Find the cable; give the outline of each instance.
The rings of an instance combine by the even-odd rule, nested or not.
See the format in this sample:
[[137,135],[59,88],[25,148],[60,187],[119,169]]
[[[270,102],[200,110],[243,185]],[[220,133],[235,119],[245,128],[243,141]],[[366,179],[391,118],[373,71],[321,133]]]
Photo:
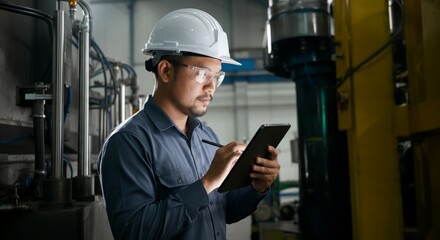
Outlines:
[[[47,14],[35,9],[27,7],[17,5],[9,3],[5,1],[0,0],[0,9],[2,9],[11,12],[28,16],[36,18],[41,20],[47,24],[48,28],[50,43],[51,46],[53,44],[52,40],[53,36],[53,17]],[[43,76],[43,80],[45,80],[51,72],[52,64],[52,59],[51,59],[45,72]]]
[[[104,64],[107,68],[110,74],[110,78],[112,81],[112,85],[114,93],[115,93],[117,92],[116,79],[113,71],[109,63],[104,54],[97,43],[92,39],[90,39],[92,47],[94,48],[101,57],[102,60]],[[108,108],[112,106],[115,102],[117,97],[116,98],[116,94],[115,94],[111,100],[109,104],[108,103],[106,100],[104,107],[103,105],[101,108]],[[107,90],[107,88],[104,89]],[[106,96],[108,95],[106,94],[105,94]]]
[[4,10],[12,12],[29,16],[37,18],[47,23],[49,28],[48,27],[51,36],[52,38],[52,24],[53,18],[50,16],[38,10],[36,10],[32,8],[11,4],[5,1],[1,0],[0,1],[0,9],[4,9]]
[[[93,71],[91,74],[91,78],[98,76],[99,74],[103,74],[104,82],[103,86],[91,86],[91,88],[104,88],[104,99],[91,98],[94,102],[98,103],[103,100],[98,106],[91,106],[90,109],[106,109],[111,107],[115,103],[117,96],[118,91],[116,81],[117,80],[115,74],[113,70],[113,66],[119,66],[122,70],[127,72],[131,81],[135,83],[137,82],[137,73],[132,67],[125,63],[120,62],[107,58],[106,57],[95,40],[91,38],[90,41],[91,49],[95,51],[90,51],[90,55],[89,55],[92,60],[98,61],[101,65],[100,71]],[[72,44],[78,49],[78,39],[77,32],[74,32],[73,35]],[[110,74],[111,87],[114,94],[108,94],[109,84],[109,80],[107,74],[107,70]],[[132,86],[132,91],[136,93],[138,88]],[[110,101],[107,100],[110,95],[111,97]],[[121,74],[123,75],[123,71]]]
[[338,79],[338,84],[337,82],[338,87],[342,85],[347,79],[360,69],[366,64],[375,58],[387,48],[393,41],[389,40],[382,47],[377,50],[372,54],[356,66],[347,70],[344,75],[341,79]]
[[[102,73],[104,76],[104,100],[106,103],[107,91],[107,82],[108,84],[107,74],[105,68],[105,63],[103,58],[106,58],[102,56],[97,48],[96,44],[92,44],[92,50],[93,48],[96,52],[98,59],[101,64],[101,67]],[[96,108],[99,108],[97,109],[106,108],[102,106],[101,106]],[[96,109],[95,107],[91,107],[91,109]]]
[[84,1],[82,0],[78,0],[78,2],[79,6],[83,9],[83,13],[86,15],[88,15],[89,19],[89,29],[90,35],[91,37],[92,29],[92,22],[93,24],[92,17],[92,12],[89,5]]
[[[103,74],[104,82],[103,86],[91,86],[91,88],[95,87],[104,88],[104,99],[92,98],[99,106],[96,107],[91,105],[90,109],[105,109],[111,107],[115,103],[116,97],[111,94],[108,93],[109,83],[109,79],[111,83],[114,94],[117,92],[116,85],[116,81],[114,73],[111,66],[110,60],[106,58],[104,54],[94,39],[91,38],[90,41],[91,49],[95,51],[90,51],[90,58],[99,62],[101,66],[100,71],[95,71],[90,73],[91,78],[98,76],[99,74]],[[78,40],[77,32],[73,32],[73,39],[72,43],[77,49],[78,47],[77,39]],[[108,96],[112,96],[110,103],[107,99]],[[107,75],[107,70],[110,74],[110,80]]]
[[[337,87],[340,87],[347,79],[364,66],[373,59],[375,58],[387,48],[395,41],[396,41],[399,36],[402,33],[403,29],[404,19],[402,16],[402,20],[399,25],[395,32],[394,32],[390,38],[384,45],[374,52],[360,63],[354,67],[351,68],[346,71],[343,77],[337,80]],[[403,6],[399,0],[394,0],[399,6],[400,7],[402,12],[404,11]]]

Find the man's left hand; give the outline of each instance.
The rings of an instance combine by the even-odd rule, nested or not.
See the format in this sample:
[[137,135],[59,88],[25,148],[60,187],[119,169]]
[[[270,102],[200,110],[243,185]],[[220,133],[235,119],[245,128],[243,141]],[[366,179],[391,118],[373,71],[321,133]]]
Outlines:
[[266,191],[276,179],[279,173],[280,167],[278,160],[278,151],[272,146],[268,146],[268,150],[270,154],[270,159],[260,158],[262,157],[257,157],[256,162],[252,167],[253,172],[250,173],[250,177],[254,180],[252,182],[252,186],[255,191],[262,193]]

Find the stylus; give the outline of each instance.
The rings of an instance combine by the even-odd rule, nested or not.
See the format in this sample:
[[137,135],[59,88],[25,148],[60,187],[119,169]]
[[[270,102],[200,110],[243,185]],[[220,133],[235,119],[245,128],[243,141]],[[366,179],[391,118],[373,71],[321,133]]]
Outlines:
[[204,139],[202,139],[202,142],[212,145],[218,147],[224,147],[224,145],[214,142]]

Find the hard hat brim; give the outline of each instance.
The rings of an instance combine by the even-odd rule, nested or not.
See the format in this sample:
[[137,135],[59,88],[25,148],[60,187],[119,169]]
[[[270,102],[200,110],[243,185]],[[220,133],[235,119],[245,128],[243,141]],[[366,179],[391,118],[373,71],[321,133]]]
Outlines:
[[220,59],[222,62],[223,63],[235,65],[239,66],[243,65],[241,63],[229,57],[221,57],[221,59]]

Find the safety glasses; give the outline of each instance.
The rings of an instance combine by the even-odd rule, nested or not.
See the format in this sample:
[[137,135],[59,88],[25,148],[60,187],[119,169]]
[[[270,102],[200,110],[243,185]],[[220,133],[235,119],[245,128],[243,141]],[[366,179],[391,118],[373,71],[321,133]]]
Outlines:
[[204,85],[212,81],[214,82],[216,87],[219,87],[222,82],[223,81],[225,76],[225,72],[222,71],[218,72],[213,72],[211,69],[207,68],[194,66],[182,63],[175,61],[169,61],[174,65],[182,66],[187,68],[187,76],[202,85]]

